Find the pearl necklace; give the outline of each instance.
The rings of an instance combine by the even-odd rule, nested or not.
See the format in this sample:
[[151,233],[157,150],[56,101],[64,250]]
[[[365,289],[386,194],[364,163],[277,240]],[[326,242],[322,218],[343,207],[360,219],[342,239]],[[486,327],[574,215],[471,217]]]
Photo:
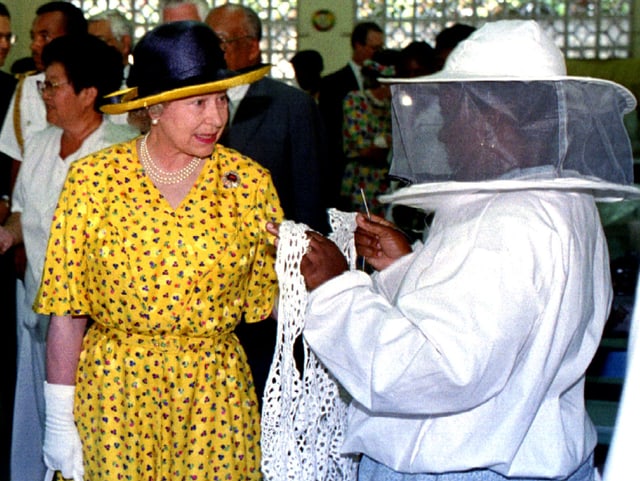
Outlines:
[[157,166],[151,157],[147,145],[147,139],[150,133],[147,133],[141,140],[140,148],[141,158],[140,158],[142,166],[149,177],[155,184],[177,184],[187,179],[196,169],[202,159],[198,157],[193,157],[189,163],[179,170],[168,172]]

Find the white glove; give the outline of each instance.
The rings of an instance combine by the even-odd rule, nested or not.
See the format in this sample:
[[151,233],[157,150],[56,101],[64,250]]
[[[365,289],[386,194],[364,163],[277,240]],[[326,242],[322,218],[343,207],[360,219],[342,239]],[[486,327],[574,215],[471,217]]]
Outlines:
[[72,479],[76,481],[83,481],[84,470],[81,441],[74,420],[73,413],[75,386],[56,384],[50,384],[44,382],[44,393],[46,409],[45,433],[43,450],[45,463],[49,470],[61,472],[64,478]]

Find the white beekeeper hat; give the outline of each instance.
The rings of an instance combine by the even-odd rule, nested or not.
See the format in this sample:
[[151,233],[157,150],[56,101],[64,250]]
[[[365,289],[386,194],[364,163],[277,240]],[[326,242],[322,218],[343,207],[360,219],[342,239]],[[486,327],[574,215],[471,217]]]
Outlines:
[[599,200],[616,200],[640,197],[640,191],[633,186],[633,160],[630,141],[622,118],[636,107],[635,97],[625,88],[608,80],[567,76],[564,58],[554,42],[535,21],[506,20],[486,24],[457,46],[449,56],[442,71],[429,76],[409,79],[391,79],[393,112],[393,156],[390,175],[412,184],[380,199],[385,202],[422,206],[424,197],[442,193],[499,191],[529,189],[554,189],[589,192]]

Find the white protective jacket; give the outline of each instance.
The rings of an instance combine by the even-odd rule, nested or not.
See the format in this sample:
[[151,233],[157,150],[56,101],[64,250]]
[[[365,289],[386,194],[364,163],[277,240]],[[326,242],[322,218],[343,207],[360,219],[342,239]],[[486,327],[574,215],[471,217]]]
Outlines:
[[357,271],[348,272],[320,286],[310,294],[304,335],[313,350],[353,397],[344,452],[363,453],[397,471],[412,473],[440,473],[486,467],[506,476],[539,478],[567,476],[590,455],[596,443],[596,432],[586,412],[583,391],[586,370],[598,346],[612,297],[607,247],[594,201],[590,195],[546,190],[501,193],[477,193],[452,195],[438,207],[427,242],[373,277]]

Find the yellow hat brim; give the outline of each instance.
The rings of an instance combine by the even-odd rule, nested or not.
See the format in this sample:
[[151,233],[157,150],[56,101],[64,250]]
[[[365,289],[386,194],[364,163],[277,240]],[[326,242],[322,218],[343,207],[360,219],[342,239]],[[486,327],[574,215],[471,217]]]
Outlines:
[[222,91],[241,85],[252,83],[264,77],[270,70],[272,66],[268,65],[258,69],[226,79],[190,86],[182,87],[141,98],[137,98],[137,87],[133,87],[114,92],[104,98],[122,97],[118,103],[110,103],[102,105],[100,109],[103,113],[110,114],[120,114],[133,110],[146,107],[163,102],[181,99],[189,97]]

